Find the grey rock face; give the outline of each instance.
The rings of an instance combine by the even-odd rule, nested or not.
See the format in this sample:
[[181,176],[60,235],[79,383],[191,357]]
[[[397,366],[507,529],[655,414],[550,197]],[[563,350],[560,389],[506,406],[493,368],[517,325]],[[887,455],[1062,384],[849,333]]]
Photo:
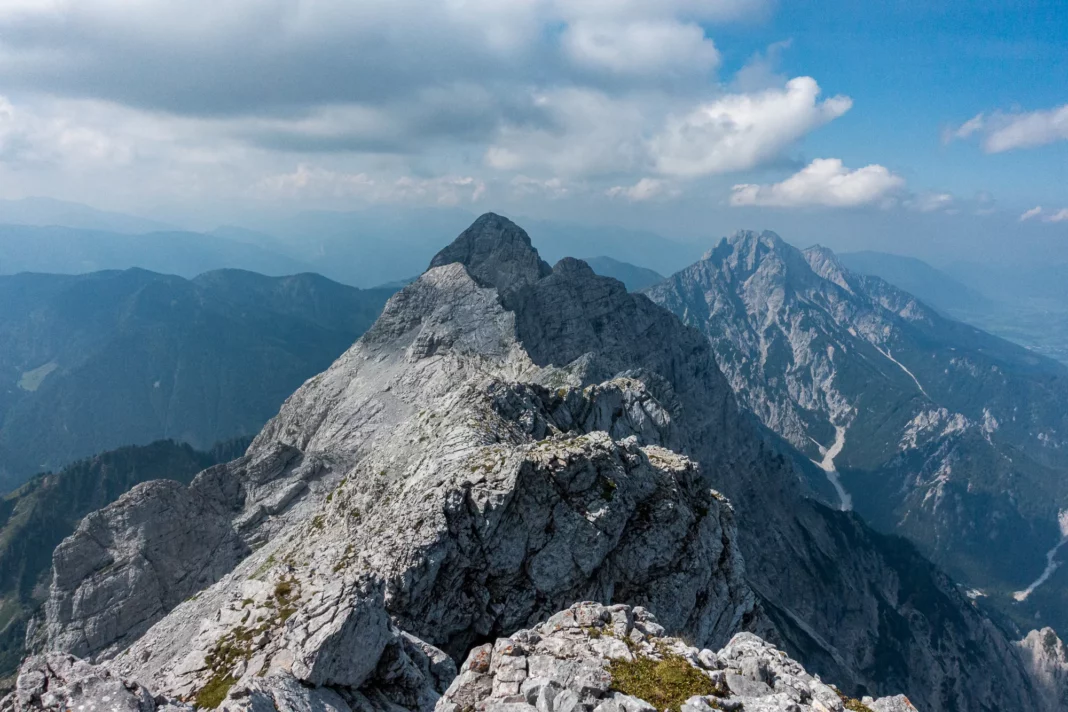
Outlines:
[[56,548],[54,556],[55,576],[46,610],[49,621],[66,621],[62,628],[51,628],[53,647],[82,657],[128,643],[182,600],[217,580],[250,552],[231,527],[229,518],[196,490],[172,481],[157,481],[138,486],[114,504],[85,518],[75,533]]
[[738,399],[765,424],[824,469],[838,491],[824,482],[824,472],[814,470],[813,488],[834,507],[854,507],[879,528],[906,536],[973,588],[1021,589],[1043,571],[1046,551],[1063,537],[1058,521],[1061,510],[1068,511],[1068,458],[1064,437],[1068,430],[1068,372],[1064,367],[983,332],[948,319],[880,279],[848,272],[826,248],[795,249],[773,234],[743,231],[725,239],[699,262],[646,291],[651,298],[706,334]]
[[[233,571],[168,614],[108,665],[126,675],[150,682],[162,693],[190,697],[220,680],[230,680],[235,695],[260,675],[288,675],[313,689],[341,689],[365,695],[397,640],[389,619],[420,638],[461,656],[476,637],[504,634],[582,598],[632,600],[660,611],[665,623],[702,641],[721,643],[760,616],[737,549],[733,510],[689,460],[654,443],[671,442],[671,416],[641,380],[621,377],[588,389],[538,384],[557,376],[533,363],[516,341],[514,316],[502,308],[494,290],[480,286],[461,265],[434,268],[390,302],[378,324],[333,367],[298,391],[240,461],[203,473],[190,488],[214,503],[240,541],[263,547],[240,563],[220,559]],[[48,619],[49,646],[62,648],[84,624],[58,605]],[[93,578],[73,570],[63,591],[94,591]],[[425,706],[435,687],[414,685],[410,704]]]
[[552,271],[549,265],[538,257],[537,252],[532,248],[529,236],[511,221],[498,215],[488,213],[479,218],[452,243],[436,255],[431,262],[430,269],[455,263],[465,264],[470,273],[480,284],[500,287],[502,292],[518,289],[549,275]]
[[93,665],[66,654],[48,654],[27,659],[20,670],[15,691],[0,703],[0,708],[6,712],[67,712],[74,710],[90,712],[193,712],[191,707],[155,696],[136,682],[121,679],[105,668]]
[[[633,685],[633,671],[641,670],[646,688],[668,690],[672,682],[684,678],[679,669],[693,669],[687,683],[675,694],[683,712],[705,712],[712,709],[776,712],[844,712],[844,698],[833,688],[807,673],[801,665],[753,634],[739,633],[719,652],[692,647],[677,638],[666,637],[656,619],[643,607],[580,603],[558,613],[540,625],[473,649],[458,676],[436,705],[436,712],[459,712],[463,710],[529,712],[653,712],[668,699],[646,700],[626,693]],[[880,712],[916,712],[905,697],[865,701],[869,708]]]
[[1025,662],[1029,665],[1038,688],[1046,704],[1049,709],[1068,709],[1068,649],[1053,629],[1047,627],[1040,630],[1033,630],[1022,640],[1017,643]]
[[[430,709],[452,678],[445,652],[459,658],[481,640],[508,636],[581,599],[645,606],[669,633],[683,635],[703,647],[720,647],[743,628],[771,637],[847,688],[907,693],[927,710],[1033,707],[1032,691],[1011,645],[929,563],[873,534],[856,519],[805,500],[797,471],[738,408],[705,337],[614,280],[599,278],[578,260],[562,260],[550,273],[514,226],[490,215],[435,260],[435,266],[390,300],[377,324],[332,366],[293,394],[240,460],[201,473],[190,490],[209,505],[201,514],[252,552],[235,565],[226,549],[205,563],[192,545],[176,549],[171,569],[212,572],[165,614],[125,592],[114,599],[130,621],[152,621],[147,632],[115,625],[94,655],[110,669],[170,697],[195,698],[206,690],[224,691],[226,706],[298,694],[294,679],[313,695],[333,690],[353,709]],[[44,630],[47,647],[64,648],[97,614],[51,603]],[[56,600],[91,596],[100,574],[58,558]],[[109,557],[132,548],[126,536],[102,544]]]

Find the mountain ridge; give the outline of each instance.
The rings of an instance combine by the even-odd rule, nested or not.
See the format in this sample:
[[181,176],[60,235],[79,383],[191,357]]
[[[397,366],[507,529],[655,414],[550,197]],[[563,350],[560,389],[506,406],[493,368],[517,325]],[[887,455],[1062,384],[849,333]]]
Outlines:
[[767,425],[821,466],[838,492],[824,486],[824,497],[837,507],[855,507],[882,530],[906,535],[957,576],[1003,601],[1003,608],[1012,610],[1011,596],[1037,577],[1046,563],[1043,553],[1061,539],[1059,519],[1068,502],[1063,484],[1068,467],[1063,451],[1068,403],[1068,372],[1063,365],[969,326],[949,320],[920,301],[879,278],[852,273],[825,247],[797,250],[773,233],[741,232],[724,239],[699,262],[646,291],[654,299],[706,334],[739,399]]
[[[510,220],[487,214],[445,249],[423,276],[391,298],[377,323],[326,371],[304,383],[260,433],[243,458],[201,473],[187,489],[145,484],[89,518],[57,549],[48,613],[35,638],[44,648],[75,650],[161,694],[231,700],[263,671],[267,686],[302,680],[306,694],[338,694],[352,700],[436,699],[442,690],[419,673],[421,693],[391,676],[382,656],[417,666],[412,638],[460,655],[481,639],[515,631],[577,598],[639,602],[655,611],[662,625],[710,646],[747,627],[779,638],[790,652],[853,692],[905,692],[926,710],[1042,707],[1018,650],[947,579],[903,540],[875,534],[856,517],[805,499],[800,474],[738,407],[706,336],[616,280],[597,277],[584,262],[565,257],[549,270]],[[168,574],[152,579],[151,607],[125,581],[149,580],[141,556],[166,557]],[[255,648],[244,648],[245,620],[262,621]],[[344,661],[340,649],[361,650],[360,658]]]

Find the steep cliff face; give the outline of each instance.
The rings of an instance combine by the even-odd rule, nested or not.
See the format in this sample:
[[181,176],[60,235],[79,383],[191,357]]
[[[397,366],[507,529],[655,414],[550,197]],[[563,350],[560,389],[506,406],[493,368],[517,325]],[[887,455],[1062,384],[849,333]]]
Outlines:
[[1068,709],[1068,647],[1062,642],[1053,629],[1047,627],[1040,630],[1033,630],[1022,640],[1017,643],[1025,662],[1032,670],[1038,691],[1049,709]]
[[[487,214],[440,254],[426,273],[391,299],[377,323],[329,369],[297,390],[239,460],[203,472],[186,491],[145,485],[83,523],[57,554],[48,615],[37,634],[44,649],[78,652],[166,697],[232,704],[272,684],[276,700],[297,688],[364,708],[426,708],[448,685],[443,651],[458,660],[474,645],[521,630],[580,600],[642,605],[668,630],[704,647],[719,647],[746,628],[775,639],[810,666],[855,694],[905,692],[925,710],[1041,709],[1015,649],[942,575],[903,542],[874,534],[856,518],[804,499],[797,470],[738,407],[705,336],[614,280],[597,277],[583,262],[567,259],[548,269],[517,225]],[[157,515],[172,536],[156,542],[142,521]]]
[[[881,530],[905,535],[955,576],[1000,602],[1011,613],[1019,609],[1021,622],[1039,611],[1014,602],[1013,594],[1027,588],[1047,564],[1045,553],[1066,535],[1059,521],[1068,510],[1068,369],[974,328],[949,320],[880,279],[850,273],[823,247],[798,251],[772,233],[741,232],[723,241],[699,262],[647,291],[649,296],[706,334],[738,399],[764,423],[824,469],[828,482],[822,485],[824,499],[841,510],[855,508]],[[1046,606],[1042,619],[1068,625],[1064,613]]]

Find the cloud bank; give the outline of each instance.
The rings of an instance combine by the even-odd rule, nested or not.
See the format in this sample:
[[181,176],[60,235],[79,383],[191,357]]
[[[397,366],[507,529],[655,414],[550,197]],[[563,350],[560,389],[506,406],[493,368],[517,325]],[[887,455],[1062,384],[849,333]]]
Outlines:
[[947,140],[967,139],[977,135],[984,151],[992,154],[1015,150],[1034,148],[1050,144],[1059,141],[1068,140],[1068,103],[1055,108],[1023,113],[995,113],[990,115],[980,114],[947,133]]
[[801,171],[781,182],[769,185],[741,184],[734,186],[730,199],[732,206],[757,206],[795,208],[816,206],[831,207],[856,207],[883,203],[903,189],[905,185],[904,179],[880,165],[871,165],[854,170],[847,169],[840,159],[816,159]]

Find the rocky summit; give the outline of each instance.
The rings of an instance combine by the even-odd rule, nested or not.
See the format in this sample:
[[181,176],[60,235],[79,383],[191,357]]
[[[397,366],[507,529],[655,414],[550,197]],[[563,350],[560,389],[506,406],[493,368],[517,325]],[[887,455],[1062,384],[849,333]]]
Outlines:
[[[189,486],[146,482],[88,518],[56,550],[46,614],[26,632],[32,649],[5,709],[57,709],[398,710],[535,709],[559,712],[627,709],[870,710],[877,712],[1013,709],[1052,710],[1050,694],[1032,678],[1033,661],[909,544],[871,532],[858,518],[809,500],[793,449],[741,410],[706,337],[658,305],[571,258],[548,267],[518,225],[489,213],[442,251],[423,275],[390,299],[377,323],[332,366],[294,392],[240,459],[202,471]],[[842,695],[815,677],[836,681]]]
[[755,635],[740,632],[719,652],[692,647],[679,638],[667,637],[653,615],[642,607],[580,603],[558,613],[534,629],[519,631],[473,649],[453,682],[436,705],[435,712],[461,712],[466,709],[490,712],[569,712],[587,708],[599,712],[653,712],[664,709],[697,712],[716,710],[755,710],[769,712],[842,712],[847,709],[871,712],[915,712],[915,708],[905,696],[855,700],[807,673],[801,665]]

